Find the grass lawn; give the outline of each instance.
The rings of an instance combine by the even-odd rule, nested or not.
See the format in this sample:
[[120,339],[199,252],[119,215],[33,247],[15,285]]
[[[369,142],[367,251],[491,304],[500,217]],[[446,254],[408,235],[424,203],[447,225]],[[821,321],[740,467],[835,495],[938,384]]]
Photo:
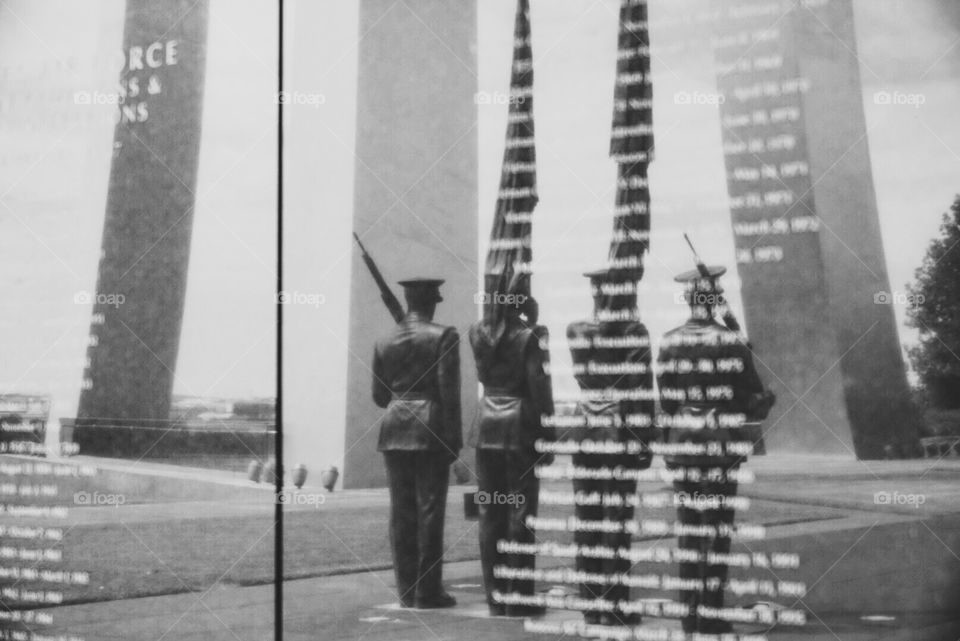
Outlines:
[[[274,534],[272,519],[265,516],[179,518],[166,521],[125,522],[120,507],[116,523],[75,526],[67,532],[62,543],[63,562],[37,566],[42,568],[89,571],[90,585],[65,586],[63,590],[66,603],[111,600],[188,591],[205,591],[219,585],[249,585],[273,582]],[[391,567],[387,530],[387,511],[383,506],[341,507],[335,510],[296,511],[285,514],[285,576],[290,579]],[[446,561],[479,560],[477,522],[463,520],[461,496],[451,493],[445,533]],[[835,514],[823,508],[756,501],[747,520],[769,524],[828,518]],[[644,510],[644,518],[673,518],[673,510]],[[540,515],[569,515],[570,507],[542,507]],[[36,588],[38,584],[24,583],[20,587]]]

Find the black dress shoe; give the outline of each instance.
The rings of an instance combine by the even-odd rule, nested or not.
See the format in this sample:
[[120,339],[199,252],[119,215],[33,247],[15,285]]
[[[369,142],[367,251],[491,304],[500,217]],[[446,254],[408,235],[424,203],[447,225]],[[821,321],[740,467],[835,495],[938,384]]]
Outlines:
[[698,628],[699,628],[698,632],[709,634],[728,634],[733,632],[733,625],[728,621],[717,619],[701,619]]
[[602,614],[597,612],[584,612],[584,619],[586,624],[591,625],[600,625],[602,621]]
[[424,599],[417,599],[416,606],[419,609],[437,609],[454,607],[457,603],[456,599],[447,593],[440,593],[440,594],[430,598]]
[[620,612],[616,612],[612,613],[604,613],[602,616],[602,624],[608,626],[636,626],[641,624],[641,616],[635,613],[627,614]]
[[543,606],[525,605],[513,605],[506,607],[506,616],[511,617],[534,617],[543,616],[546,612],[546,608]]
[[400,602],[400,607],[403,608],[411,608],[415,607],[415,601],[413,600],[405,599],[401,599]]
[[491,616],[506,616],[506,607],[502,604],[488,604],[489,612]]

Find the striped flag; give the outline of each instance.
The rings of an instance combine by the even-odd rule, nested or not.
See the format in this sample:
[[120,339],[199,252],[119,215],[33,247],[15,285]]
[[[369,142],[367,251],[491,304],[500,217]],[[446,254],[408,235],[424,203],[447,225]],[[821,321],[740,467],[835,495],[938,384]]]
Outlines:
[[648,25],[648,0],[623,0],[621,5],[610,156],[618,163],[616,204],[614,214],[614,229],[609,252],[609,265],[614,278],[617,282],[637,282],[643,276],[643,256],[649,249],[650,213],[650,199],[647,172],[653,157],[652,99],[650,44]]
[[534,138],[533,105],[533,70],[528,0],[518,0],[515,22],[513,56],[507,130],[500,185],[485,268],[485,304],[484,317],[492,327],[502,326],[498,317],[500,306],[492,304],[496,295],[513,294],[530,296],[531,216],[538,201],[536,179],[536,154]]

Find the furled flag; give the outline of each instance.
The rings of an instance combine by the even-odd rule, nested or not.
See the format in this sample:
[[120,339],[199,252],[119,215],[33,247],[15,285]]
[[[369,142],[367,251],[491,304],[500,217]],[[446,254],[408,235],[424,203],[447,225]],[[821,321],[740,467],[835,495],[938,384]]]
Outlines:
[[495,304],[499,297],[506,295],[530,297],[531,215],[538,201],[536,182],[536,159],[532,100],[533,72],[528,0],[518,0],[515,22],[513,56],[507,130],[500,185],[485,268],[485,301],[484,316],[486,327],[502,329],[501,305]]
[[652,99],[650,44],[648,28],[648,0],[622,0],[620,11],[617,62],[610,155],[618,164],[616,205],[614,215],[614,229],[610,247],[609,265],[614,281],[637,283],[643,276],[643,255],[649,250],[650,206],[647,172],[653,156]]

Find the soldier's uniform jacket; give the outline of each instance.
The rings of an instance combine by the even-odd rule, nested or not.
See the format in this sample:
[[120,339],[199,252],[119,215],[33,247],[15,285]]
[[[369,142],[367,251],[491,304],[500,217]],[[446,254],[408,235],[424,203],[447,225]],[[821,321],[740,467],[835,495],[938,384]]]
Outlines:
[[[665,334],[658,357],[658,383],[662,408],[673,425],[666,430],[668,443],[716,443],[725,444],[746,439],[742,424],[748,420],[762,420],[770,408],[763,405],[764,388],[755,368],[750,350],[738,334],[713,320],[691,320]],[[739,461],[739,456],[721,453],[711,455],[679,455],[666,457],[668,464],[697,466],[732,465]]]
[[[649,335],[645,326],[639,322],[601,322],[590,320],[571,323],[566,331],[575,370],[574,375],[583,393],[577,409],[583,414],[591,417],[608,416],[621,424],[619,428],[585,428],[574,434],[577,439],[651,442],[657,436],[652,423],[655,407],[653,397],[653,374]],[[604,390],[613,390],[612,395]]]
[[553,431],[541,427],[541,416],[554,414],[553,401],[550,376],[546,366],[547,356],[540,343],[542,333],[514,321],[507,326],[502,337],[491,350],[481,334],[481,324],[477,323],[470,327],[469,337],[477,362],[478,379],[484,386],[484,396],[480,401],[477,414],[468,438],[468,444],[479,449],[508,450],[533,452],[534,442],[539,438],[553,439]]
[[459,337],[455,328],[437,324],[411,311],[395,327],[392,333],[376,343],[374,358],[373,398],[378,406],[387,408],[381,424],[378,445],[378,451],[439,451],[457,453],[462,446],[459,359]]

